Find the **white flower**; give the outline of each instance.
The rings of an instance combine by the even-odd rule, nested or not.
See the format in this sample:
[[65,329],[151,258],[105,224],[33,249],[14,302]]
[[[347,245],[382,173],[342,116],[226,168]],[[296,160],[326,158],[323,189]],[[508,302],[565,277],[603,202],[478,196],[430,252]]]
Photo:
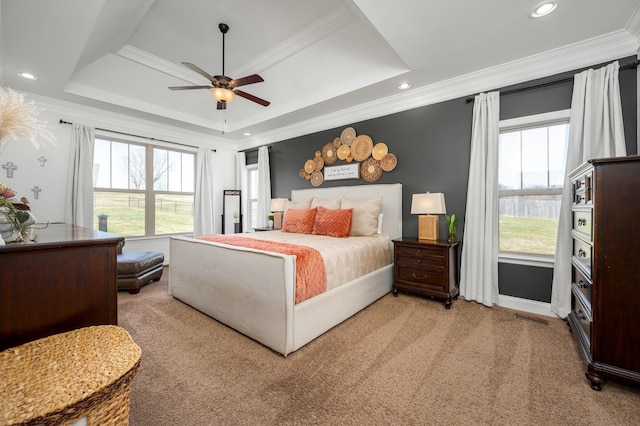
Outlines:
[[38,111],[35,105],[31,102],[25,103],[23,94],[14,91],[8,88],[0,88],[0,153],[9,141],[24,138],[30,140],[33,145],[38,149],[42,144],[42,139],[55,145],[55,136],[46,128],[47,122],[37,119]]

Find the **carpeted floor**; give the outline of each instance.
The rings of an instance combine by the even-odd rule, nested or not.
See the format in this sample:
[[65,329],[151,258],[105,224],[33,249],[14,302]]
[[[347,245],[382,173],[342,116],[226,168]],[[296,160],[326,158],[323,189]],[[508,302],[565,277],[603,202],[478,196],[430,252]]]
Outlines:
[[640,389],[615,383],[607,383],[601,392],[593,391],[584,376],[585,365],[575,341],[564,321],[546,318],[548,325],[516,318],[514,311],[457,300],[448,312],[443,304],[429,299],[402,294],[396,299],[390,294],[286,358],[270,350],[167,295],[168,268],[162,280],[146,286],[136,296],[121,292],[118,296],[119,325],[128,330],[143,352],[140,370],[132,385],[130,425],[302,425],[307,424],[340,425],[381,424],[436,425],[440,424],[545,425],[640,425]]

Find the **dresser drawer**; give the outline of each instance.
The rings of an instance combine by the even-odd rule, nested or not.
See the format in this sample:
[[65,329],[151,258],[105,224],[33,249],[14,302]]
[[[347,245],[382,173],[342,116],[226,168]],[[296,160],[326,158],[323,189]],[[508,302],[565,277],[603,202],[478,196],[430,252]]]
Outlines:
[[574,295],[573,300],[572,312],[574,316],[580,324],[584,332],[583,336],[590,347],[591,337],[592,319],[589,312],[582,304]]
[[573,186],[573,194],[574,198],[573,203],[575,205],[586,205],[592,203],[592,176],[591,172],[581,176],[574,181]]
[[397,246],[395,251],[396,259],[405,259],[411,257],[424,260],[422,263],[428,262],[431,265],[442,265],[444,268],[446,252],[438,248],[405,246]]
[[592,238],[592,214],[593,212],[590,208],[585,210],[573,210],[573,229],[584,234],[591,242]]
[[573,244],[574,248],[573,253],[574,259],[578,262],[591,274],[592,264],[592,252],[593,248],[588,244],[579,239],[574,237],[573,240]]
[[579,270],[572,266],[572,283],[575,288],[584,298],[588,303],[588,309],[590,310],[591,303],[592,299],[592,284],[590,280],[582,274]]
[[441,289],[446,286],[447,283],[444,271],[407,267],[398,267],[398,280],[411,283],[413,285],[422,285],[435,286]]

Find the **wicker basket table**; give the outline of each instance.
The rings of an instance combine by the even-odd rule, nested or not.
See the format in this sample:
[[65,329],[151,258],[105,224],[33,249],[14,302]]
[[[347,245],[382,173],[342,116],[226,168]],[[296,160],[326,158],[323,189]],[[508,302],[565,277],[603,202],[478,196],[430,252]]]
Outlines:
[[87,425],[127,425],[129,418],[129,405],[131,382],[140,365],[141,350],[124,329],[113,325],[104,325],[83,328],[39,339],[0,352],[0,424],[58,425],[72,423],[84,417]]

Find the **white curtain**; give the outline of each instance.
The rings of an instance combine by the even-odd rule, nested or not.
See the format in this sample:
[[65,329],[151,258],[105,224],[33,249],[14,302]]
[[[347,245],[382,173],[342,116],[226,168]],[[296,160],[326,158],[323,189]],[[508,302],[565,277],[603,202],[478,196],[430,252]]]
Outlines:
[[271,194],[270,171],[268,146],[263,146],[258,149],[258,186],[257,191],[258,195],[257,208],[257,218],[256,227],[266,227],[268,223],[268,215],[270,211]]
[[248,198],[247,189],[246,157],[244,152],[237,152],[236,155],[236,188],[241,190],[241,204],[242,226],[242,231],[247,233],[247,202]]
[[211,149],[200,147],[197,156],[197,162],[194,213],[194,236],[214,234],[214,207],[213,174],[213,162]]
[[65,208],[65,222],[67,223],[89,228],[93,228],[94,220],[93,215],[94,211],[93,206],[93,162],[95,131],[93,127],[77,124],[72,125],[71,145],[69,161],[69,170]]
[[471,149],[463,247],[462,252],[460,290],[461,296],[468,300],[473,300],[490,307],[497,303],[498,291],[498,169],[499,117],[499,92],[477,94],[474,101]]
[[[619,63],[615,62],[597,70],[590,69],[575,75],[571,109],[569,139],[566,160],[566,175],[588,159],[621,156],[626,156],[626,150],[619,85]],[[572,187],[569,178],[565,177],[563,190],[556,248],[551,303],[551,310],[560,317],[565,318],[571,310],[571,267],[572,239],[571,235],[572,221],[571,207],[572,203]]]

